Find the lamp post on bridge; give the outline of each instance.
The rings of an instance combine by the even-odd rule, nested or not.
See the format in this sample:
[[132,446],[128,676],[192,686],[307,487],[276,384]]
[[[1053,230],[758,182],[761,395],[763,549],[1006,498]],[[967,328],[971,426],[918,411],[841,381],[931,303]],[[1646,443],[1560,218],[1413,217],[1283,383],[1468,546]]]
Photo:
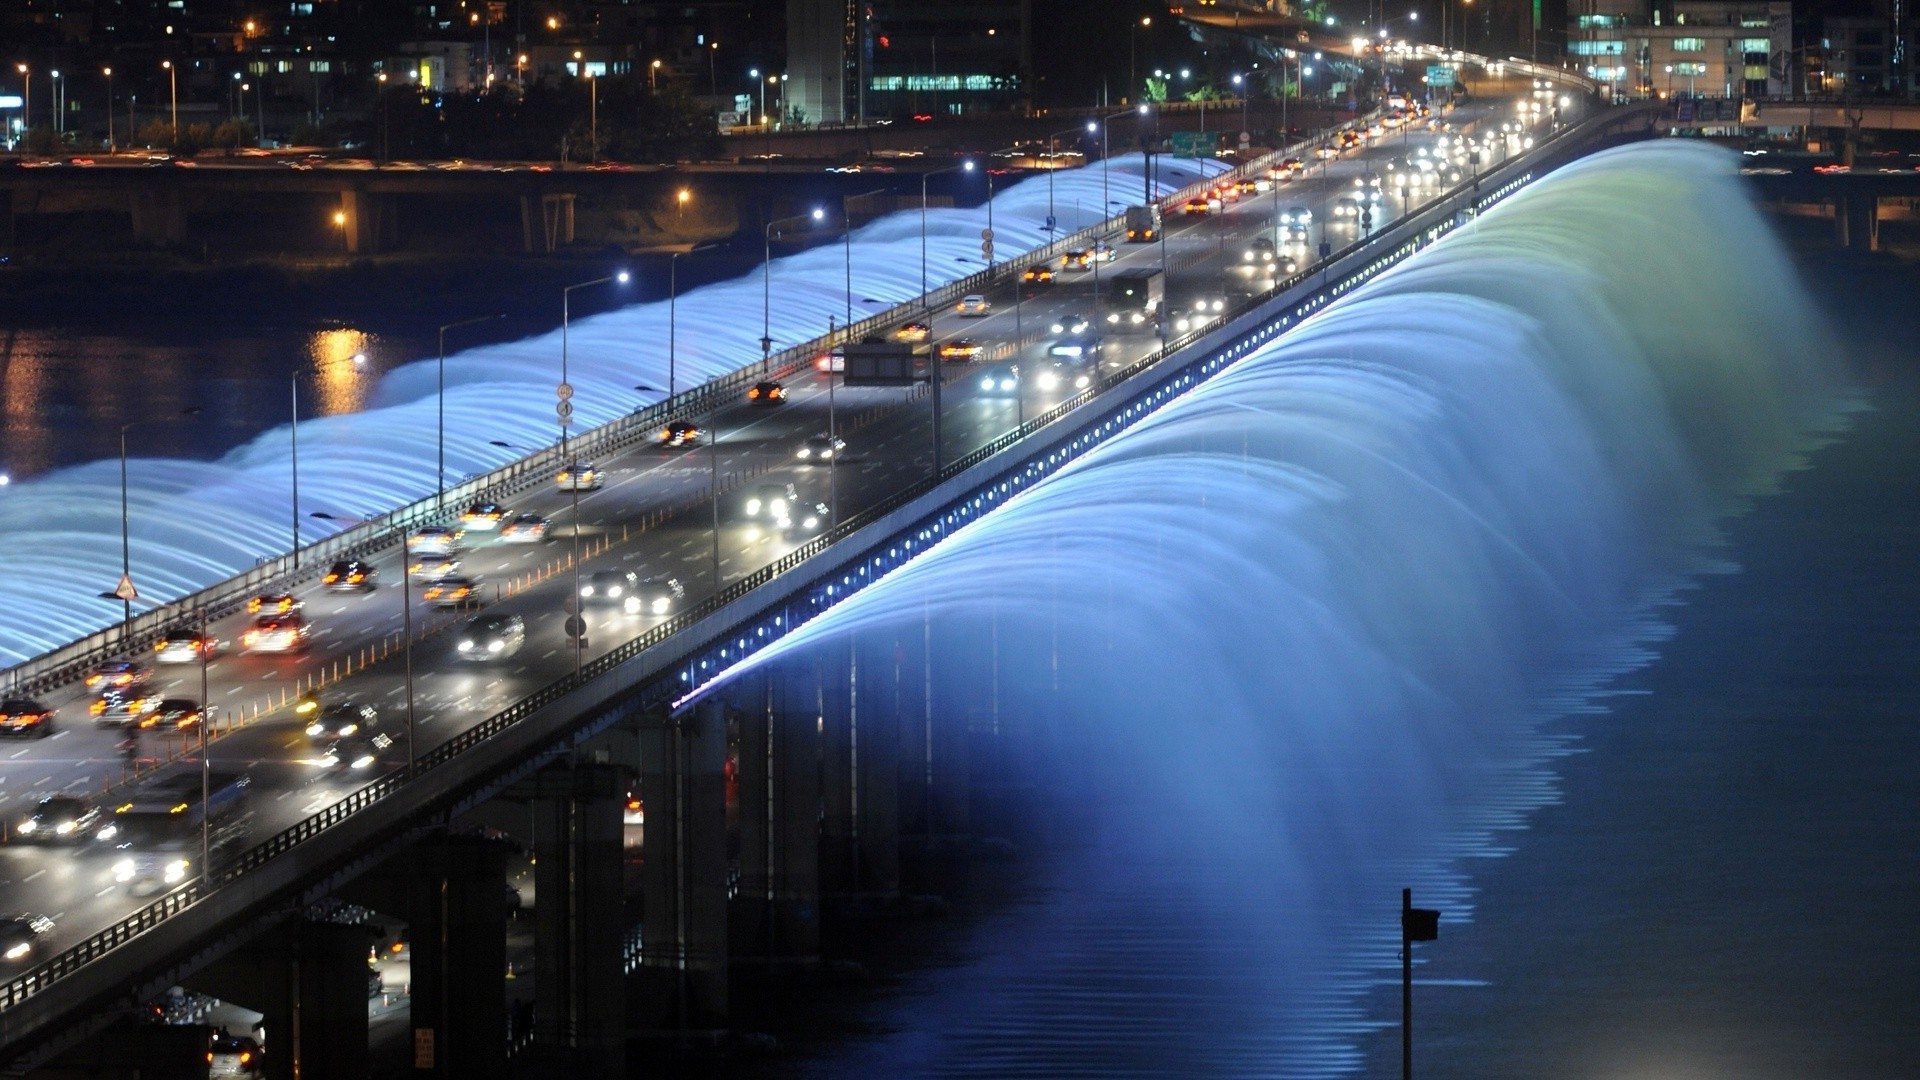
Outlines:
[[776,227],[792,222],[811,220],[817,222],[824,218],[824,210],[816,208],[807,214],[795,215],[770,221],[763,229],[763,334],[760,342],[763,350],[763,377],[770,371],[770,355],[772,340],[770,334],[770,286],[771,236]]
[[[921,256],[920,261],[920,282],[921,296],[930,338],[932,319],[931,307],[926,298],[928,294],[927,261],[927,183],[932,176],[955,171],[971,172],[976,166],[971,159],[956,165],[930,171],[922,174],[922,195],[920,209]],[[933,476],[938,477],[941,468],[943,448],[942,429],[942,382],[938,356],[930,350],[928,367],[931,392],[933,428]]]
[[[302,373],[301,368],[289,372],[290,400],[290,454],[292,546],[291,550],[292,568],[298,570],[301,545],[301,516],[299,507],[298,438],[298,424],[299,384]],[[364,353],[355,353],[348,361],[356,368],[363,367],[367,359]]]
[[438,344],[437,377],[437,434],[436,505],[443,508],[446,485],[444,475],[445,425],[444,420],[445,382],[444,374],[445,354],[445,334],[449,330],[507,317],[503,312],[469,318],[440,326],[437,333]]
[[128,433],[135,428],[176,421],[199,414],[203,410],[198,406],[190,406],[171,416],[131,421],[120,426],[120,461],[123,575],[115,591],[102,595],[121,600],[123,607],[123,619],[122,626],[123,642],[130,629],[131,604],[138,596],[130,575],[130,527],[127,438]]
[[[569,629],[579,629],[584,632],[584,608],[580,603],[579,578],[580,546],[579,488],[581,475],[567,460],[569,428],[572,422],[574,389],[569,380],[569,361],[570,295],[573,290],[611,283],[626,284],[630,278],[629,271],[621,270],[614,274],[563,287],[563,323],[561,380],[556,388],[559,435],[558,445],[562,468],[570,472],[570,511],[572,528],[571,591],[567,607],[578,609],[578,613],[569,615]],[[583,633],[579,635],[569,634],[573,641],[574,673],[577,678],[582,669]]]

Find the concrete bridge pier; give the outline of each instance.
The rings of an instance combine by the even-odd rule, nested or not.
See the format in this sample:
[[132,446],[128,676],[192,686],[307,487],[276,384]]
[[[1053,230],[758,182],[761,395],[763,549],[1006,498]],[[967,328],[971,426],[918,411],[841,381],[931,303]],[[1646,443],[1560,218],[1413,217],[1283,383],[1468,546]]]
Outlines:
[[382,250],[384,240],[397,233],[397,222],[391,198],[351,188],[341,191],[341,201],[334,221],[344,239],[345,251],[354,254],[375,254]]
[[1837,197],[1834,204],[1834,215],[1837,244],[1846,249],[1865,252],[1879,251],[1878,197],[1869,194],[1855,193]]
[[267,1080],[292,1080],[296,1077],[363,1076],[368,1074],[368,952],[373,936],[364,926],[296,920],[284,923],[194,975],[189,984],[193,989],[264,1013],[263,1031],[272,1052],[265,1054]]
[[508,852],[504,845],[475,838],[455,836],[424,843],[405,857],[404,914],[409,926],[414,1075],[453,1078],[499,1077],[505,1072],[506,867]]
[[575,242],[575,196],[571,193],[543,193],[537,195],[524,193],[520,198],[523,244],[523,251],[528,254],[551,254],[560,247]]
[[761,675],[751,701],[740,713],[737,745],[739,886],[733,906],[733,944],[736,960],[815,965],[820,956],[820,716],[812,706],[818,697],[815,679],[777,671]]
[[888,652],[855,637],[821,662],[826,669],[820,698],[822,787],[821,844],[821,882],[824,895],[858,903],[892,900],[899,893],[899,703],[898,666]]
[[726,824],[727,714],[724,700],[714,695],[681,714],[644,726],[640,734],[641,792],[646,814],[642,895],[642,962],[635,978],[635,1017],[641,1030],[685,1032],[723,1028],[728,1018],[728,836]]
[[619,1076],[625,1072],[626,1012],[624,948],[623,813],[628,771],[616,764],[576,762],[551,766],[536,777],[531,805],[535,859],[535,1046],[541,1059],[577,1070],[580,1075]]

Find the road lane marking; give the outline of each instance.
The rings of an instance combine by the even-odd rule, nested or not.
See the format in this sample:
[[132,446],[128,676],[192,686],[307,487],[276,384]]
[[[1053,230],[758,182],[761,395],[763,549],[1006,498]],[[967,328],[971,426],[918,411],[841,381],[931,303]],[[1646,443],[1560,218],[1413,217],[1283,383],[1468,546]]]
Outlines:
[[46,871],[45,868],[38,870],[22,879],[23,884],[34,880],[44,875]]

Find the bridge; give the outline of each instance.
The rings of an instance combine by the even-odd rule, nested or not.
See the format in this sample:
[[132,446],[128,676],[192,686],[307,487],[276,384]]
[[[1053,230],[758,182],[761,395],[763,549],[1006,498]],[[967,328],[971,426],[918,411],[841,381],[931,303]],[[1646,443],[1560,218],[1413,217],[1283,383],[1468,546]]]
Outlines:
[[[976,812],[975,782],[1005,749],[979,745],[962,722],[904,723],[898,701],[933,701],[925,656],[847,654],[845,671],[780,676],[701,695],[722,673],[1221,370],[1252,349],[1548,170],[1596,147],[1647,133],[1648,115],[1625,108],[1537,134],[1533,147],[1499,137],[1496,157],[1456,184],[1391,193],[1377,225],[1335,213],[1353,179],[1432,135],[1403,132],[1330,153],[1308,174],[1189,217],[1176,215],[1210,183],[1164,193],[1161,235],[1048,289],[1017,279],[1120,230],[1117,218],[769,359],[793,399],[771,411],[742,401],[763,374],[758,364],[578,437],[566,457],[595,457],[614,482],[592,494],[551,489],[564,457],[553,447],[21,666],[13,680],[70,716],[85,710],[78,677],[106,658],[146,654],[171,627],[205,621],[217,637],[238,637],[250,596],[292,590],[331,633],[304,659],[224,656],[156,684],[182,694],[204,679],[227,707],[197,730],[152,745],[155,768],[246,766],[255,778],[253,839],[152,897],[112,888],[112,854],[8,846],[7,889],[16,906],[64,913],[38,955],[0,987],[0,1048],[16,1074],[55,1060],[97,1060],[128,1036],[118,1025],[172,985],[254,1005],[275,1035],[270,1075],[362,1075],[366,1070],[366,911],[389,913],[409,927],[416,1065],[437,1075],[500,1076],[511,1050],[596,1075],[618,1075],[631,1035],[715,1031],[728,1024],[730,973],[739,962],[808,963],[820,958],[822,904],[901,891],[902,860],[963,842]],[[450,644],[464,620],[421,608],[405,587],[346,597],[317,588],[317,572],[335,558],[364,558],[391,581],[407,578],[402,539],[422,525],[449,523],[474,501],[502,501],[567,523],[548,546],[475,545],[465,558],[498,586],[486,610],[523,615],[528,645],[478,678]],[[1194,284],[1234,305],[1159,336],[1115,334],[1087,384],[1001,390],[1007,362],[1041,371],[1047,323],[1091,306],[1097,274],[1164,267],[1170,298]],[[976,336],[985,355],[921,386],[857,389],[816,368],[816,357],[920,316],[937,340]],[[381,704],[392,740],[365,775],[323,771],[289,707],[307,693]],[[516,846],[531,845],[536,953],[533,1028],[507,1041],[504,885]],[[97,789],[113,735],[77,724],[28,749],[56,792]],[[662,614],[581,600],[584,642],[562,632],[582,580],[627,571],[683,579],[684,594]],[[1293,272],[1246,275],[1244,254],[1296,205],[1311,208],[1323,247],[1307,247]],[[826,507],[816,533],[743,512],[759,485],[790,482]],[[706,432],[696,449],[660,448],[658,432],[693,417]],[[794,455],[823,430],[846,440],[828,465]],[[964,321],[949,305],[976,292],[994,301],[993,315]],[[644,829],[644,860],[630,867],[622,844]],[[138,778],[110,769],[101,801]],[[1272,163],[1260,160],[1231,175],[1256,181]],[[1452,121],[1471,131],[1482,117],[1462,110]]]

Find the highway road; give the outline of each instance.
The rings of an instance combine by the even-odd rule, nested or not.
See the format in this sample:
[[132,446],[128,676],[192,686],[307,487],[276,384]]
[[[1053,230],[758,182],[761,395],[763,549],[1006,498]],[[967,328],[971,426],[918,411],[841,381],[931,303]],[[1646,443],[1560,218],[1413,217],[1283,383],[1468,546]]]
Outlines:
[[[712,418],[720,438],[680,450],[645,443],[599,464],[607,476],[604,488],[573,497],[549,486],[522,496],[509,510],[542,514],[554,523],[543,543],[515,546],[486,533],[469,533],[461,570],[481,577],[486,612],[519,614],[527,625],[526,645],[510,658],[479,664],[458,657],[451,628],[471,616],[431,610],[413,587],[415,752],[420,753],[567,673],[575,655],[562,627],[572,579],[560,571],[576,540],[590,553],[581,574],[614,568],[680,581],[688,604],[714,590],[713,535],[705,507],[660,520],[662,510],[704,499],[716,469],[721,479],[720,576],[733,581],[793,549],[810,531],[783,533],[745,510],[758,485],[792,483],[808,502],[833,500],[845,516],[928,474],[932,464],[930,396],[923,389],[847,387],[817,369],[788,380],[790,400],[774,408],[737,403]],[[231,648],[206,665],[218,736],[210,746],[215,769],[243,769],[252,777],[252,841],[259,841],[338,800],[372,775],[406,761],[405,686],[399,650],[359,671],[359,660],[397,642],[403,623],[398,545],[375,556],[379,586],[368,593],[332,593],[312,584],[296,590],[316,631],[304,655],[255,655]],[[12,962],[16,972],[116,921],[146,902],[112,880],[111,865],[122,854],[97,841],[59,847],[20,842],[17,825],[43,795],[59,792],[94,795],[123,779],[122,730],[98,728],[87,718],[88,693],[76,685],[42,700],[58,709],[51,737],[0,744],[0,813],[12,842],[0,847],[0,908],[48,914],[56,924],[31,955]],[[1063,271],[1052,286],[1028,286],[1017,311],[1011,289],[994,295],[992,315],[969,319],[945,309],[931,319],[934,344],[965,336],[983,343],[991,360],[944,364],[944,450],[950,461],[1072,394],[1071,387],[1043,390],[1029,377],[1017,395],[982,390],[981,373],[1017,362],[1030,375],[1044,367],[1049,324],[1062,313],[1105,314],[1093,297],[1093,273]],[[1253,237],[1274,235],[1274,210],[1305,206],[1314,214],[1303,265],[1323,238],[1336,251],[1361,235],[1359,223],[1334,219],[1333,201],[1354,191],[1355,179],[1444,136],[1424,129],[1396,132],[1315,166],[1274,193],[1249,195],[1205,219],[1169,214],[1166,247],[1174,296],[1195,288],[1223,296]],[[328,766],[284,701],[296,695],[296,680],[351,665],[357,669],[321,692],[324,699],[374,704],[393,743],[375,768],[358,773]],[[584,659],[590,661],[654,625],[661,617],[588,601]],[[152,690],[164,696],[200,698],[200,665],[158,665]],[[803,461],[795,453],[809,437],[828,430],[830,412],[847,445],[832,467]],[[1149,353],[1160,343],[1152,334],[1108,335],[1102,362],[1118,369]],[[1117,260],[1100,268],[1103,284],[1118,270],[1161,266],[1162,244],[1125,244],[1116,236]],[[1441,119],[1460,127],[1514,116],[1511,99],[1480,102]],[[193,749],[192,734],[143,737],[148,766]],[[249,619],[237,614],[211,626],[216,638],[237,643]],[[1387,185],[1380,227],[1402,210],[1400,190]]]

